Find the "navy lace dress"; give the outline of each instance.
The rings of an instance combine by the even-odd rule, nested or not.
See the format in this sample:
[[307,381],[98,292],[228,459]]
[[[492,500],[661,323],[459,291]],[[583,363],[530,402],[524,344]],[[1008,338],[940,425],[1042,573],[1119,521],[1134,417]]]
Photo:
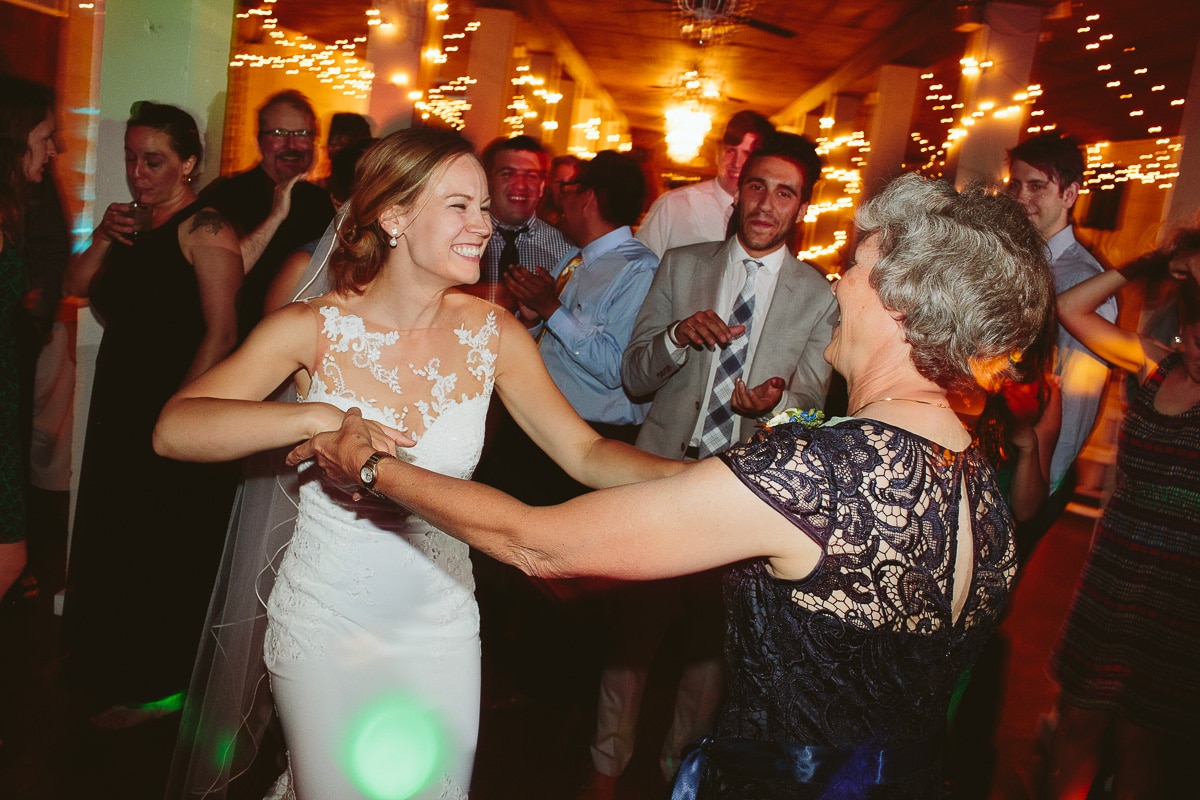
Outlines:
[[[745,484],[823,549],[823,558],[808,579],[796,581],[773,578],[764,558],[733,565],[726,577],[728,693],[713,734],[714,742],[746,740],[799,746],[810,759],[782,777],[776,768],[759,769],[755,760],[737,766],[712,756],[699,795],[703,799],[937,797],[941,786],[937,753],[951,695],[962,672],[974,661],[1002,613],[1016,569],[1012,519],[988,463],[976,447],[957,453],[900,429],[867,419],[842,419],[811,431],[798,424],[782,426],[720,456]],[[956,618],[952,608],[958,534],[973,537],[971,583],[965,605]],[[963,490],[970,519],[959,519]],[[892,755],[881,767],[879,751]]]

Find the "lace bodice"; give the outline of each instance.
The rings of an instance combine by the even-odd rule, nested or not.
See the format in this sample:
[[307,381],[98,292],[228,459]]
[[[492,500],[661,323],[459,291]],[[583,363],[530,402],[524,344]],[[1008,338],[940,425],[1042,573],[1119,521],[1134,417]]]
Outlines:
[[491,311],[478,331],[468,330],[465,320],[448,330],[425,329],[404,335],[397,331],[371,332],[361,317],[345,314],[336,306],[323,306],[318,310],[323,319],[323,351],[306,400],[327,402],[347,408],[352,404],[363,411],[364,416],[396,428],[420,441],[440,416],[457,406],[481,399],[486,403],[490,399],[495,367],[494,339],[498,334],[495,313]]
[[[417,441],[412,448],[398,448],[396,456],[427,469],[458,478],[470,478],[482,450],[487,409],[493,387],[498,331],[494,310],[478,321],[474,331],[466,318],[451,326],[406,333],[370,330],[364,319],[327,304],[318,310],[323,320],[323,339],[317,369],[304,402],[326,402],[343,409],[358,407],[365,418],[397,428]],[[323,507],[322,512],[344,520],[348,514],[383,530],[422,534],[412,542],[464,583],[470,583],[466,546],[409,517],[391,504],[368,501],[353,502],[341,489],[327,485],[323,477],[318,493],[310,480],[301,484],[302,509],[306,500]],[[446,559],[448,549],[457,554],[451,562]]]
[[[324,324],[316,369],[304,402],[326,402],[342,409],[359,408],[365,418],[400,429],[416,440],[416,446],[397,449],[398,457],[436,472],[464,479],[471,476],[482,450],[487,410],[493,386],[498,330],[494,311],[477,314],[478,320],[463,319],[448,327],[408,333],[374,330],[361,318],[331,304],[318,308]],[[392,582],[423,561],[436,567],[424,584],[431,595],[445,594],[448,599],[436,607],[449,620],[473,605],[473,581],[468,547],[392,503],[368,498],[357,502],[308,463],[302,466],[298,525],[285,562],[288,579],[277,582],[271,601],[279,618],[307,615],[313,609],[334,609],[348,597],[367,607],[381,606]],[[305,647],[291,634],[299,627],[293,623],[268,639],[268,658],[299,658]],[[305,645],[320,654],[323,632],[314,626]],[[398,536],[411,546],[398,549],[387,545]],[[371,548],[382,545],[387,561]]]
[[[922,740],[942,732],[951,693],[961,672],[973,662],[1003,609],[1016,568],[1012,518],[995,483],[995,474],[975,447],[958,454],[903,430],[870,420],[848,419],[810,431],[799,425],[785,425],[721,456],[744,483],[821,547],[823,555],[815,571],[803,581],[774,579],[764,558],[745,562],[728,571],[725,591],[729,618],[725,651],[731,667],[730,690],[718,724],[718,735],[837,747],[884,746]],[[974,561],[965,605],[956,619],[952,612],[958,535],[972,536]],[[971,519],[958,519],[964,488]]]

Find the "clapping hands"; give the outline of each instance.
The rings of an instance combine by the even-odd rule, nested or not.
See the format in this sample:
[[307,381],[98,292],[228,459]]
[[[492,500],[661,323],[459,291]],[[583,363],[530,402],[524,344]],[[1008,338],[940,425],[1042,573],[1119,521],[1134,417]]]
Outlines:
[[702,310],[680,321],[671,332],[671,340],[678,347],[691,347],[711,349],[724,346],[745,332],[745,325],[730,326],[712,310]]

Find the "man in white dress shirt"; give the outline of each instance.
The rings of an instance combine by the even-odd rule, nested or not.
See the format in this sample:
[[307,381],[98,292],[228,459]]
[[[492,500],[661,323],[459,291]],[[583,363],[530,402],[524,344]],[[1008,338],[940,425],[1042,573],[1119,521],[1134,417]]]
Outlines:
[[720,150],[717,176],[713,179],[678,188],[660,195],[650,207],[637,231],[637,237],[660,257],[669,249],[707,241],[720,241],[725,239],[742,168],[751,154],[774,128],[766,118],[754,111],[742,110],[732,116],[726,126]]
[[[570,237],[581,245],[567,254],[551,271],[511,268],[506,274],[507,286],[520,303],[519,316],[539,339],[539,349],[551,378],[579,415],[605,437],[633,443],[650,404],[632,399],[622,386],[622,357],[659,260],[630,230],[641,212],[646,184],[639,164],[629,155],[609,150],[576,164],[577,176],[564,187],[563,206],[565,227]],[[566,474],[522,434],[521,456],[512,465],[530,484],[523,500],[537,505],[560,503],[589,490]]]

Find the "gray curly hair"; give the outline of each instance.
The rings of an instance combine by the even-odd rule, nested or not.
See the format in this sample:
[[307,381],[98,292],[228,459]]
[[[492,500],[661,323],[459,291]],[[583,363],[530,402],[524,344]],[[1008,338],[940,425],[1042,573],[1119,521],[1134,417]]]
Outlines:
[[916,370],[950,392],[968,392],[980,387],[991,392],[1020,375],[1019,365],[1025,352],[1053,330],[1055,293],[1042,239],[1018,203],[994,187],[975,186],[958,193],[949,183],[907,174],[891,182],[882,193],[860,206],[855,219],[861,242],[872,236],[880,255],[869,279],[887,310],[900,314]]

